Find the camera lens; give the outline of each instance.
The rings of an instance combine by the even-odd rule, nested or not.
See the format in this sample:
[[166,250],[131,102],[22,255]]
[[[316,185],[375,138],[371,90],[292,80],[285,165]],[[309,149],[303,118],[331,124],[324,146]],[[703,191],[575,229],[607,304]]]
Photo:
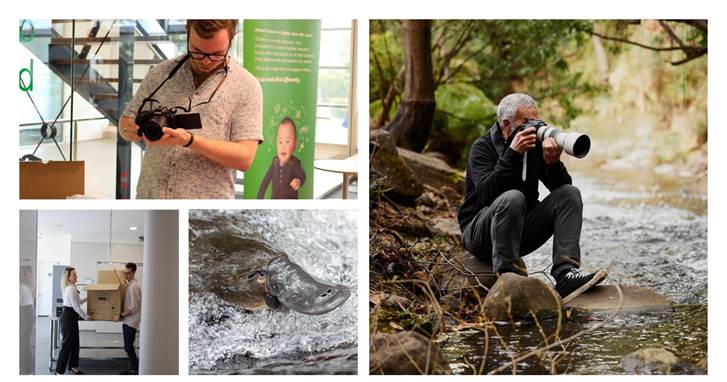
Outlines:
[[159,140],[163,135],[162,127],[166,125],[166,118],[163,116],[154,116],[147,121],[141,128],[143,133],[148,140],[154,141]]

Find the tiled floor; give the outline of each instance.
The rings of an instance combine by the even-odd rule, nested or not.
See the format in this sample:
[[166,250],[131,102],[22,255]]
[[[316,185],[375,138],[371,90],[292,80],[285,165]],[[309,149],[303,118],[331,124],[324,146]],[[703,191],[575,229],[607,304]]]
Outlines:
[[[123,339],[121,333],[98,333],[94,331],[89,331],[81,330],[80,335],[81,348],[80,355],[80,368],[87,371],[92,370],[94,374],[116,374],[125,368],[127,356],[123,349]],[[36,321],[36,351],[35,355],[36,375],[43,374],[54,374],[49,371],[50,351],[50,339],[51,333],[49,317],[38,317]],[[84,347],[112,347],[115,349],[84,349]],[[139,339],[137,337],[136,345],[138,354]]]

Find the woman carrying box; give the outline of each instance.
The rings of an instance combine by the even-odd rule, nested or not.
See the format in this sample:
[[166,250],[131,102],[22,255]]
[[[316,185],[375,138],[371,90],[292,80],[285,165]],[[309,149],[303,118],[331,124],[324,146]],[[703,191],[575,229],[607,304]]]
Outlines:
[[60,326],[62,338],[62,342],[56,366],[56,374],[64,374],[67,365],[71,374],[84,374],[79,369],[79,355],[80,349],[79,328],[78,323],[79,319],[92,320],[92,317],[82,310],[81,305],[86,302],[86,299],[81,299],[76,285],[77,279],[77,273],[73,267],[66,267],[61,278],[61,288],[63,292],[63,309],[60,318]]

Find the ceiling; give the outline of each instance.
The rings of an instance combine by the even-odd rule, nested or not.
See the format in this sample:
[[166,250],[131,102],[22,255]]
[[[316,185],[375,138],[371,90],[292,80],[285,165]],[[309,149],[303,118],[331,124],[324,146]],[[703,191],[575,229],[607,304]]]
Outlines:
[[[110,239],[114,243],[139,243],[139,237],[144,235],[144,211],[122,210],[109,211],[89,210],[41,210],[38,213],[38,237],[67,234],[71,234],[71,241],[94,242],[108,243]],[[135,231],[130,230],[131,227],[136,227]]]

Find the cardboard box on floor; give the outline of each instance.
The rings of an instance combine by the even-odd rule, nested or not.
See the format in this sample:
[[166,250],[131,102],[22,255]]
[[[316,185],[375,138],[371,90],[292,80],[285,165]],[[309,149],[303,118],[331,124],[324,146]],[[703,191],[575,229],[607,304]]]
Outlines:
[[40,162],[19,162],[19,193],[21,199],[63,199],[75,195],[83,195],[85,187],[85,161],[50,161],[46,163]]
[[124,272],[119,270],[102,270],[98,272],[97,284],[86,285],[87,295],[87,312],[95,320],[110,321],[116,316],[120,314],[122,307],[125,294],[125,279]]

